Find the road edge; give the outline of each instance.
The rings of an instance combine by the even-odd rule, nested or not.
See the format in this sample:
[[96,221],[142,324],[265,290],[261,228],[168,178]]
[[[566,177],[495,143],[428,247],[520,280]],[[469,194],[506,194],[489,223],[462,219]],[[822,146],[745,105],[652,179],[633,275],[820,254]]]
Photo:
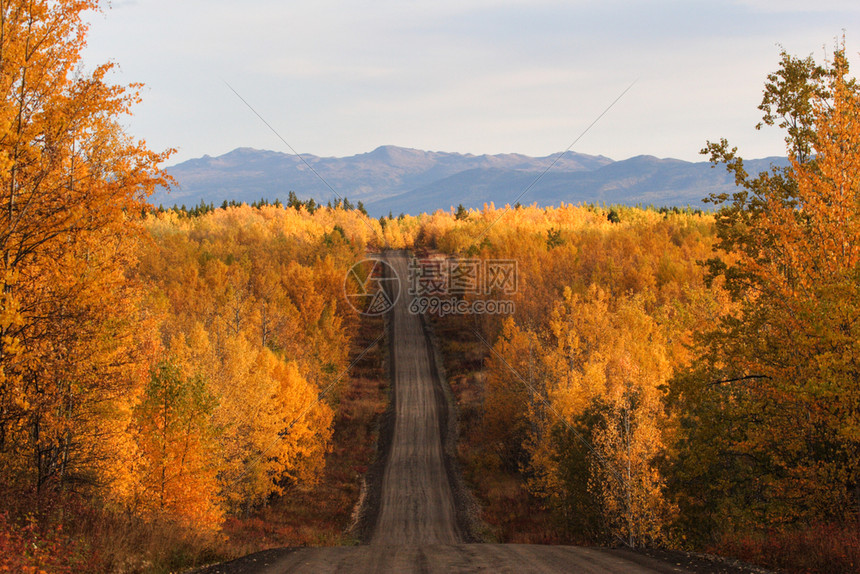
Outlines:
[[[360,505],[356,513],[357,518],[353,522],[350,533],[361,544],[370,544],[379,515],[384,475],[393,439],[395,424],[396,389],[395,380],[395,367],[393,358],[394,324],[392,318],[393,308],[384,314],[385,328],[383,347],[385,351],[383,358],[383,372],[387,373],[388,382],[387,389],[388,404],[385,411],[380,417],[376,428],[377,436],[374,446],[375,456],[364,477],[365,495],[360,500]],[[388,269],[383,267],[387,275]]]

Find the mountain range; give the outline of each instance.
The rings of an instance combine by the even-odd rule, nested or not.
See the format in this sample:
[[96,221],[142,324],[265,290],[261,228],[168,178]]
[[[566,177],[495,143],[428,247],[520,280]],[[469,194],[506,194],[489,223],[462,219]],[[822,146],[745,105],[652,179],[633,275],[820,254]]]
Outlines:
[[[426,151],[387,145],[366,153],[342,158],[292,154],[248,148],[239,148],[218,157],[205,156],[180,163],[165,169],[178,183],[169,191],[161,190],[150,200],[156,205],[196,205],[202,201],[219,205],[226,200],[253,202],[261,199],[286,201],[289,192],[294,191],[300,199],[312,198],[323,204],[344,196],[354,203],[361,200],[371,215],[431,212],[462,204],[467,207],[482,207],[484,203],[556,205],[560,203],[592,203],[702,207],[701,199],[714,192],[732,192],[735,188],[733,177],[720,167],[712,169],[709,162],[690,162],[642,155],[618,161],[606,157],[569,152],[560,156],[534,157],[518,154],[479,155]],[[745,161],[745,168],[753,174],[767,169],[772,165],[788,165],[784,156]]]

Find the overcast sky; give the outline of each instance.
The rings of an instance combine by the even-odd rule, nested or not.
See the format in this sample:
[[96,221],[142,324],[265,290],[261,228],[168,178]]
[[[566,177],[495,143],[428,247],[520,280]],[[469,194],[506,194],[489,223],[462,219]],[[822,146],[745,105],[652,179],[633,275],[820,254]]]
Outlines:
[[122,67],[113,79],[116,83],[144,82],[143,101],[125,122],[131,134],[147,141],[151,149],[179,148],[171,163],[208,154],[214,156],[242,147],[290,151],[224,84],[234,87],[298,152],[326,156],[344,156],[367,152],[385,143],[428,150],[479,154],[513,152],[542,156],[562,151],[634,81],[634,86],[572,149],[622,159],[641,154],[701,161],[698,151],[707,141],[727,137],[747,158],[784,154],[783,135],[778,130],[754,131],[765,76],[778,67],[780,45],[793,54],[824,59],[844,29],[855,75],[860,68],[860,3],[855,0],[622,1],[538,0],[377,0],[361,2],[318,0],[287,2],[280,0],[115,0],[103,14],[92,14],[86,66],[114,60]]

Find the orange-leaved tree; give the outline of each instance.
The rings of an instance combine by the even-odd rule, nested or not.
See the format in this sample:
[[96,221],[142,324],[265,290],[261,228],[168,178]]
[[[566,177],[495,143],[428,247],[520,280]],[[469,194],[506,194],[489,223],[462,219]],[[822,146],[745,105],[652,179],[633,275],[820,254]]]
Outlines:
[[[162,339],[186,377],[203,374],[208,392],[218,400],[211,419],[218,430],[214,463],[219,488],[210,493],[228,513],[246,512],[266,502],[271,495],[295,487],[305,487],[320,478],[331,439],[333,412],[346,364],[347,345],[356,322],[342,310],[342,283],[346,270],[362,253],[363,243],[349,232],[366,233],[365,225],[356,225],[357,216],[343,210],[318,209],[314,213],[275,206],[230,206],[197,216],[183,218],[171,212],[152,215],[147,221],[153,240],[141,254],[140,278],[151,285],[165,311],[160,327]],[[332,227],[351,220],[343,236]]]
[[[632,547],[663,541],[672,509],[663,497],[664,481],[657,464],[668,447],[671,430],[663,405],[663,387],[671,371],[663,329],[645,310],[645,296],[624,296],[612,301],[600,287],[592,286],[584,296],[576,296],[567,288],[551,315],[549,345],[543,357],[549,377],[546,384],[547,400],[562,420],[547,420],[555,429],[542,440],[536,441],[532,463],[538,473],[531,484],[562,504],[570,504],[573,497],[591,499],[594,516],[604,533]],[[579,483],[569,483],[578,474]]]
[[116,469],[138,382],[146,379],[145,345],[147,324],[138,309],[139,290],[126,278],[126,269],[132,265],[139,228],[136,223],[148,194],[165,179],[156,167],[168,154],[155,154],[123,134],[118,121],[138,99],[136,89],[111,85],[106,79],[113,65],[101,65],[88,74],[78,70],[86,35],[81,13],[99,7],[96,1],[11,0],[0,3],[0,267],[0,472],[11,481],[43,487],[50,480],[81,479],[91,483],[108,481]]
[[714,160],[725,162],[735,174],[740,188],[734,195],[713,198],[722,205],[716,220],[722,253],[710,261],[711,276],[722,280],[740,309],[701,334],[701,357],[694,367],[674,381],[672,395],[686,431],[679,457],[676,494],[692,529],[709,536],[727,528],[779,527],[808,521],[843,520],[856,512],[860,499],[860,321],[860,91],[849,75],[843,46],[826,67],[784,55],[781,70],[770,76],[762,106],[770,123],[782,116],[781,125],[787,128],[790,165],[751,177],[725,141],[707,147]]
[[186,376],[177,365],[170,361],[161,361],[153,370],[140,402],[135,406],[133,422],[138,446],[138,456],[135,461],[133,495],[134,508],[145,515],[156,518],[168,517],[199,529],[214,529],[220,524],[221,512],[217,499],[216,428],[212,416],[218,401],[210,392],[202,375]]

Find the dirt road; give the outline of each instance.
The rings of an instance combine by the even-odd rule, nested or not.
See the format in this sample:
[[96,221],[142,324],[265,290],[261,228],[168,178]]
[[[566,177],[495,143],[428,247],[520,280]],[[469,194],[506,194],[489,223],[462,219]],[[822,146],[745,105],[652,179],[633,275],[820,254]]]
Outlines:
[[419,315],[408,312],[410,297],[405,287],[408,273],[406,256],[392,256],[389,261],[401,279],[402,289],[390,322],[395,383],[395,414],[393,434],[382,483],[381,497],[371,545],[406,545],[451,544],[462,541],[457,528],[453,497],[446,470],[441,441],[439,383],[432,375],[431,358]]
[[625,555],[608,550],[563,546],[480,544],[450,544],[443,545],[375,546],[281,549],[258,553],[233,562],[207,568],[198,574],[362,573],[505,573],[518,574],[527,573],[550,574],[573,572],[587,574],[623,573],[627,574],[707,572],[739,573],[736,569],[696,568],[692,569],[634,554]]
[[368,545],[363,546],[272,550],[255,554],[233,562],[203,569],[200,574],[277,574],[292,572],[529,572],[547,573],[568,572],[601,573],[618,572],[631,573],[704,571],[635,554],[599,549],[564,546],[465,544],[466,534],[458,523],[452,488],[446,468],[442,443],[443,432],[444,392],[432,366],[432,351],[423,330],[420,317],[409,312],[410,297],[407,291],[407,256],[395,253],[387,258],[401,279],[401,293],[390,320],[393,362],[395,408],[392,434]]

